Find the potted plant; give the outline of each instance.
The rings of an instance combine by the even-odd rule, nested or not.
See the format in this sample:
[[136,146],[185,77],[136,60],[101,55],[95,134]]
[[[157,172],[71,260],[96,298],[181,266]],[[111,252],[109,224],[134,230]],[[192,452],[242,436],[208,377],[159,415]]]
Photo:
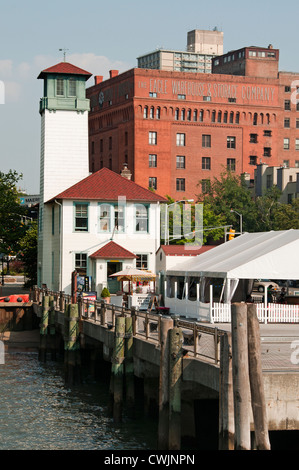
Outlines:
[[101,293],[101,296],[106,302],[107,303],[111,302],[110,301],[110,293],[108,289],[108,288],[104,287]]

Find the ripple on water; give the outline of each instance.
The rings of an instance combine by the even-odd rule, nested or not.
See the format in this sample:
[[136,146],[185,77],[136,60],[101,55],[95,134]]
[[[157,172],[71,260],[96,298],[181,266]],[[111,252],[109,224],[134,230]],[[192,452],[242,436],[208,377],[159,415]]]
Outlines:
[[155,449],[155,432],[144,425],[143,419],[127,420],[119,426],[115,426],[107,413],[108,395],[107,387],[99,383],[87,384],[71,390],[64,386],[62,364],[51,362],[41,364],[36,353],[11,353],[5,355],[5,364],[0,364],[0,450],[41,450],[45,449],[54,450],[106,450]]

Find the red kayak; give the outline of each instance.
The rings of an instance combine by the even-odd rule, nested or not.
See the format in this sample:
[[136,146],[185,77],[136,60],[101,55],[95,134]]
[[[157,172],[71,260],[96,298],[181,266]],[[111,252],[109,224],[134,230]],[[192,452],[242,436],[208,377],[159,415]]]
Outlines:
[[24,294],[26,295],[12,295],[4,297],[0,297],[0,302],[20,303],[29,302],[29,294]]

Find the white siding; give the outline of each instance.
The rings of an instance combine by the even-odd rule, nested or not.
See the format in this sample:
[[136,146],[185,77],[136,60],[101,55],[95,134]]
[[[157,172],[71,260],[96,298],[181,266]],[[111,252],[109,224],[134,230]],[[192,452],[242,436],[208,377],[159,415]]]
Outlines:
[[72,111],[57,110],[56,112],[51,112],[46,109],[41,118],[41,173],[40,177],[41,185],[40,191],[41,197],[41,201],[45,202],[89,175],[88,164],[88,113],[79,113]]

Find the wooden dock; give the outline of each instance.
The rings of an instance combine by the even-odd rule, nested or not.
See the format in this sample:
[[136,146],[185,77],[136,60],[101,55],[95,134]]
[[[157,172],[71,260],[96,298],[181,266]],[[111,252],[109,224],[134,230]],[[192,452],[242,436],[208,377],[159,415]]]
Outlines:
[[[249,312],[246,304],[234,304],[234,321],[230,324],[220,324],[197,323],[169,315],[164,315],[120,308],[97,301],[93,302],[80,300],[72,305],[72,299],[62,293],[53,293],[36,289],[32,295],[34,313],[40,320],[40,359],[45,360],[49,354],[54,358],[59,348],[64,350],[65,379],[70,385],[80,379],[80,353],[88,351],[90,362],[94,362],[94,367],[100,368],[101,361],[109,362],[111,366],[111,379],[110,392],[113,404],[113,415],[115,422],[121,421],[123,404],[134,406],[134,377],[142,380],[146,407],[154,404],[158,412],[158,449],[179,450],[182,438],[195,438],[194,405],[199,400],[214,400],[219,410],[218,449],[269,449],[268,431],[285,430],[299,430],[299,400],[297,391],[299,386],[299,324],[258,325],[254,311]],[[249,317],[253,321],[250,327]]]

